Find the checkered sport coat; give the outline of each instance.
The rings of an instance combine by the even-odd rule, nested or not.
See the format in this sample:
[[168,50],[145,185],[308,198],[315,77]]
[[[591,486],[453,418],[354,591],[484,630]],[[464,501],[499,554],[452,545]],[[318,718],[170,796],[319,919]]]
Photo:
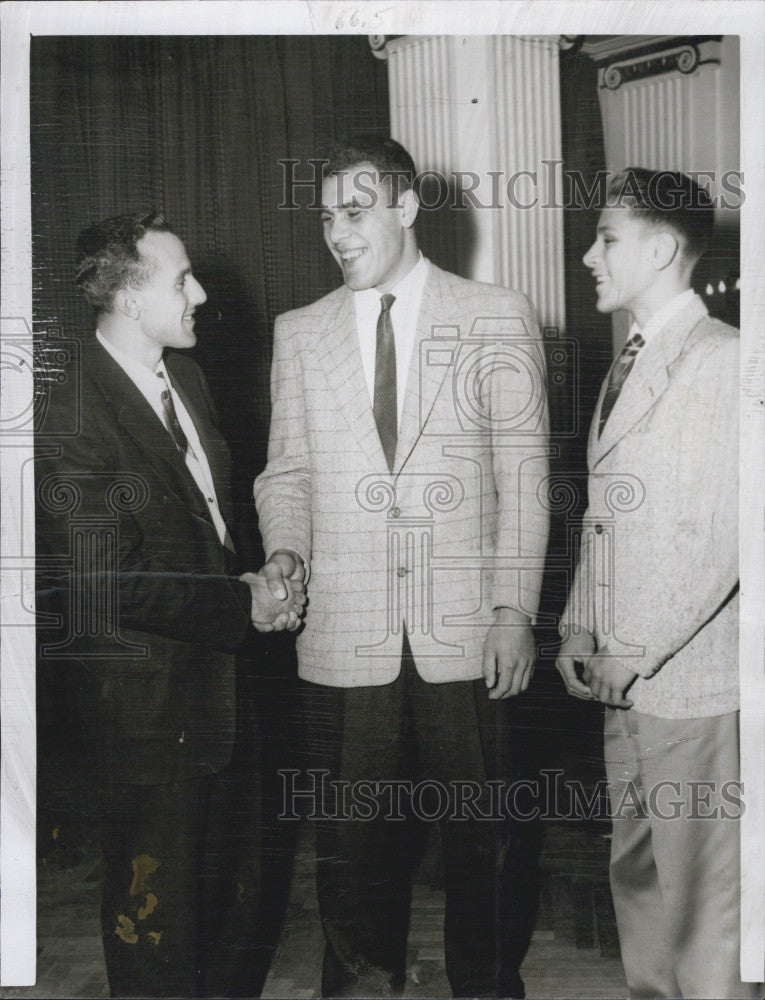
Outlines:
[[393,472],[389,471],[379,439],[360,359],[353,294],[345,285],[314,303],[276,319],[272,376],[272,417],[268,463],[253,487],[267,555],[280,548],[294,549],[310,564],[306,624],[298,639],[299,675],[313,682],[340,687],[389,684],[399,674],[404,621],[419,673],[428,683],[480,678],[482,645],[497,606],[507,606],[536,616],[548,528],[544,490],[547,471],[547,421],[543,351],[533,310],[524,295],[498,287],[466,280],[429,265],[412,356]]

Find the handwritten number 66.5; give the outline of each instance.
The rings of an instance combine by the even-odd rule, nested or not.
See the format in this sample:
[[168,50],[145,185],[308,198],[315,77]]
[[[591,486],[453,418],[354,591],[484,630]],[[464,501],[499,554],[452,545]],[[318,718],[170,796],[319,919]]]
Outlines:
[[368,31],[381,27],[383,15],[393,8],[390,7],[372,12],[365,11],[363,17],[358,8],[348,8],[341,13],[336,20],[335,25],[336,30],[341,30],[347,27],[355,29],[359,28]]

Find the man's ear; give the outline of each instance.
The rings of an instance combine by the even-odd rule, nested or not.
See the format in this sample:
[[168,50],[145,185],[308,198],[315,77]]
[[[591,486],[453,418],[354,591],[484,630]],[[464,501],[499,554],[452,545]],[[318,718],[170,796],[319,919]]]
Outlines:
[[676,236],[668,231],[661,231],[656,233],[651,237],[650,252],[650,260],[654,269],[658,271],[666,269],[679,257],[679,242]]
[[128,287],[120,289],[115,293],[114,300],[114,309],[129,318],[135,320],[139,318],[141,310],[135,294],[135,290]]
[[411,189],[406,189],[401,196],[402,222],[405,229],[411,228],[415,222],[419,209],[419,201],[415,192]]

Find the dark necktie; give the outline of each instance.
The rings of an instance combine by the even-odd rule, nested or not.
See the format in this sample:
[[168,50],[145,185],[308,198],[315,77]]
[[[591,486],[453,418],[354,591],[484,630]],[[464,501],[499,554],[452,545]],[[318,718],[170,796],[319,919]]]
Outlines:
[[164,414],[166,427],[181,455],[185,458],[188,448],[188,440],[178,420],[171,393],[162,372],[157,372],[157,375],[162,381],[165,386],[161,393],[161,398]]
[[397,409],[396,359],[394,334],[390,314],[390,310],[396,297],[388,293],[381,297],[381,311],[377,323],[373,411],[380,439],[389,469],[392,473],[395,458],[398,424]]
[[[176,446],[182,457],[186,458],[189,448],[188,440],[178,420],[172,397],[162,372],[157,372],[157,376],[161,379],[166,387],[161,391],[161,396],[166,426]],[[223,545],[235,554],[233,541],[226,525]],[[208,497],[208,503],[212,503],[214,498]]]
[[618,398],[625,382],[634,364],[637,353],[643,347],[645,342],[640,333],[636,332],[626,343],[614,363],[611,369],[608,382],[601,409],[598,435],[600,436]]

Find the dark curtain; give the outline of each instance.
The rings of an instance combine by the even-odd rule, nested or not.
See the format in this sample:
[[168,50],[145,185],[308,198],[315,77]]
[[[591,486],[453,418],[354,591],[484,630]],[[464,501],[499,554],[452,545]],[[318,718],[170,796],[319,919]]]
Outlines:
[[[311,177],[308,161],[327,139],[356,131],[389,132],[387,66],[372,55],[365,37],[49,37],[32,39],[30,79],[34,312],[38,336],[54,331],[67,339],[92,336],[93,316],[74,288],[75,244],[81,228],[108,215],[162,209],[182,240],[209,300],[197,313],[198,346],[193,350],[209,380],[233,457],[238,552],[254,570],[262,563],[251,491],[253,479],[264,465],[269,419],[269,377],[273,320],[280,312],[313,301],[341,283],[341,276],[324,245],[316,212],[286,209],[282,159],[300,160],[296,177]],[[289,880],[293,829],[277,820],[280,790],[276,769],[292,765],[300,734],[294,715],[295,667],[291,637],[253,636],[241,655],[238,698],[239,734],[232,768],[218,789],[215,810],[222,866],[238,887],[235,907],[221,913],[219,940],[209,944],[217,960],[216,986],[230,996],[257,996],[279,931]],[[79,732],[71,677],[38,664],[38,828],[42,856],[69,866],[92,849],[94,820],[91,790],[83,778],[88,751]],[[301,188],[293,200],[303,207],[313,201],[312,192]]]
[[[294,171],[299,179],[312,176],[307,162],[328,138],[354,131],[389,131],[387,67],[373,56],[364,37],[78,37],[33,39],[31,65],[31,139],[35,322],[38,329],[55,327],[68,336],[90,333],[93,319],[73,287],[74,243],[83,226],[111,214],[155,208],[163,210],[185,243],[197,275],[209,297],[199,317],[196,354],[208,376],[235,459],[240,548],[252,559],[258,558],[250,499],[251,482],[264,463],[269,414],[270,335],[276,314],[319,298],[339,283],[340,276],[324,246],[315,213],[284,208],[285,168],[278,161],[289,158],[303,161]],[[302,206],[311,202],[311,191],[300,190],[294,200]]]

